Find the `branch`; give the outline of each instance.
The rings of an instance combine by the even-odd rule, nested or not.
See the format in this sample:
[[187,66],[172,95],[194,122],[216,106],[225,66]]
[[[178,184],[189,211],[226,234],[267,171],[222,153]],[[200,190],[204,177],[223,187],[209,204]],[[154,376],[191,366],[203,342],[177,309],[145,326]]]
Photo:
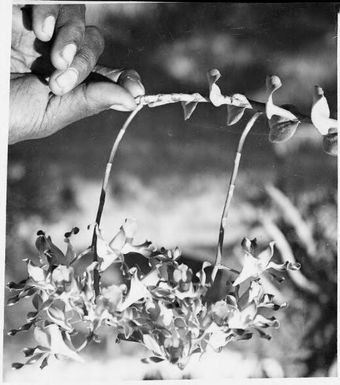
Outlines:
[[[205,97],[198,93],[191,94],[177,93],[172,93],[170,94],[164,94],[150,95],[140,96],[135,99],[137,104],[145,106],[146,105],[150,107],[155,107],[168,104],[181,102],[186,103],[211,103],[209,97]],[[266,103],[264,103],[249,99],[250,107],[243,104],[239,99],[232,96],[224,96],[224,104],[239,107],[255,110],[257,112],[265,112]],[[312,124],[311,118],[308,116],[299,112],[294,109],[293,113],[301,122],[308,123]],[[290,111],[294,106],[285,106],[286,109]]]
[[254,124],[258,117],[263,113],[258,112],[254,114],[247,124],[241,135],[238,145],[234,161],[234,166],[230,181],[226,198],[222,214],[219,231],[219,235],[217,249],[216,258],[214,268],[212,274],[212,279],[214,282],[217,272],[221,265],[223,244],[224,240],[224,236],[227,219],[231,202],[233,195],[234,190],[240,162],[243,147],[247,136]]

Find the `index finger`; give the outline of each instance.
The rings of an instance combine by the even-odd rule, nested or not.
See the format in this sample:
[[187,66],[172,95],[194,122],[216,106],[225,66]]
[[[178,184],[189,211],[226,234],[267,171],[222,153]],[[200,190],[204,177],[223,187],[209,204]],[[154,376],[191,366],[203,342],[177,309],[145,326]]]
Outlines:
[[58,16],[60,5],[54,4],[44,4],[42,5],[33,5],[32,10],[32,27],[34,32],[38,39],[44,42],[50,41],[53,35],[57,18]]
[[85,5],[74,4],[72,5],[62,5],[59,10],[58,18],[56,22],[55,38],[51,52],[51,61],[55,68],[59,70],[64,70],[71,64],[75,56],[83,41],[85,30]]

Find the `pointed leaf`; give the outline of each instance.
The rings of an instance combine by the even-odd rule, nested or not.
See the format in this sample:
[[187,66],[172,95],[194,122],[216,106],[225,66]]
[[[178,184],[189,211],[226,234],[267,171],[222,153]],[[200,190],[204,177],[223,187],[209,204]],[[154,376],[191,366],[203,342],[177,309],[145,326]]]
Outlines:
[[195,110],[198,104],[198,102],[181,102],[182,108],[183,106],[184,115],[184,119],[187,120],[189,119]]

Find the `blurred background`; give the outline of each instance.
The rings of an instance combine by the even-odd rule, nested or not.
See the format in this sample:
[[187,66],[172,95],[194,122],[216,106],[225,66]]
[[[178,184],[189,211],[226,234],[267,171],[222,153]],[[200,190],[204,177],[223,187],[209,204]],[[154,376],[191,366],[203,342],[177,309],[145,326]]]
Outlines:
[[[215,378],[336,376],[337,310],[337,160],[322,151],[322,139],[312,125],[301,125],[293,139],[286,144],[274,145],[268,142],[268,129],[265,119],[261,119],[246,142],[225,239],[224,264],[238,269],[241,265],[241,239],[256,236],[260,249],[273,239],[278,244],[276,259],[292,256],[302,264],[301,274],[288,276],[281,287],[268,279],[267,285],[280,301],[288,301],[289,307],[276,314],[282,326],[272,332],[271,342],[255,336],[252,340],[230,344],[219,354],[208,355],[199,362],[194,358],[183,373],[169,364],[147,365],[139,362],[147,351],[133,343],[115,345],[110,339],[85,350],[86,365],[56,361],[42,371],[37,366],[14,371],[9,367],[13,361],[23,361],[22,348],[33,344],[31,331],[8,338],[7,331],[23,324],[26,312],[33,306],[27,301],[5,309],[4,352],[4,376],[7,381],[81,380]],[[88,4],[87,9],[88,22],[100,26],[107,44],[100,63],[113,68],[135,68],[141,75],[148,94],[174,92],[198,92],[207,95],[206,71],[217,67],[223,75],[219,83],[224,94],[242,93],[252,99],[265,101],[265,75],[277,74],[284,85],[275,95],[275,102],[294,104],[303,113],[310,114],[314,84],[322,86],[330,106],[332,118],[337,116],[337,3],[266,4],[246,3],[152,3]],[[226,107],[217,108],[200,104],[189,121],[184,121],[181,106],[174,104],[153,109],[145,108],[133,122],[123,141],[113,168],[109,192],[101,227],[105,238],[112,237],[127,216],[137,218],[139,226],[138,237],[151,239],[158,247],[180,247],[187,263],[195,266],[205,260],[214,260],[220,216],[240,132],[251,115],[247,113],[237,125],[228,128]],[[75,240],[76,249],[81,250],[90,245],[91,233],[86,226],[94,222],[103,172],[111,144],[127,115],[110,110],[72,125],[49,138],[21,143],[9,147],[8,174],[6,282],[25,278],[25,264],[21,259],[37,255],[34,246],[36,231],[42,229],[51,235],[56,244],[65,249],[62,235],[76,225],[81,229]],[[5,289],[5,300],[10,296]]]

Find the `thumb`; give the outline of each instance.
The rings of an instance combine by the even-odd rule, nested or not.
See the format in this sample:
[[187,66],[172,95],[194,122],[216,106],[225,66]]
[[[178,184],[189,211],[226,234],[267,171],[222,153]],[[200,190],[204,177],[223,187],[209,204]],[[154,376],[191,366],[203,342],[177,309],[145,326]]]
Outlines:
[[54,132],[74,122],[99,113],[109,108],[112,108],[123,111],[133,111],[137,106],[135,100],[131,94],[124,88],[110,81],[102,81],[94,82],[93,80],[87,84],[84,83],[78,86],[70,92],[60,97],[54,97],[49,103],[46,117],[53,117],[52,121],[46,120],[44,125],[51,125]]

